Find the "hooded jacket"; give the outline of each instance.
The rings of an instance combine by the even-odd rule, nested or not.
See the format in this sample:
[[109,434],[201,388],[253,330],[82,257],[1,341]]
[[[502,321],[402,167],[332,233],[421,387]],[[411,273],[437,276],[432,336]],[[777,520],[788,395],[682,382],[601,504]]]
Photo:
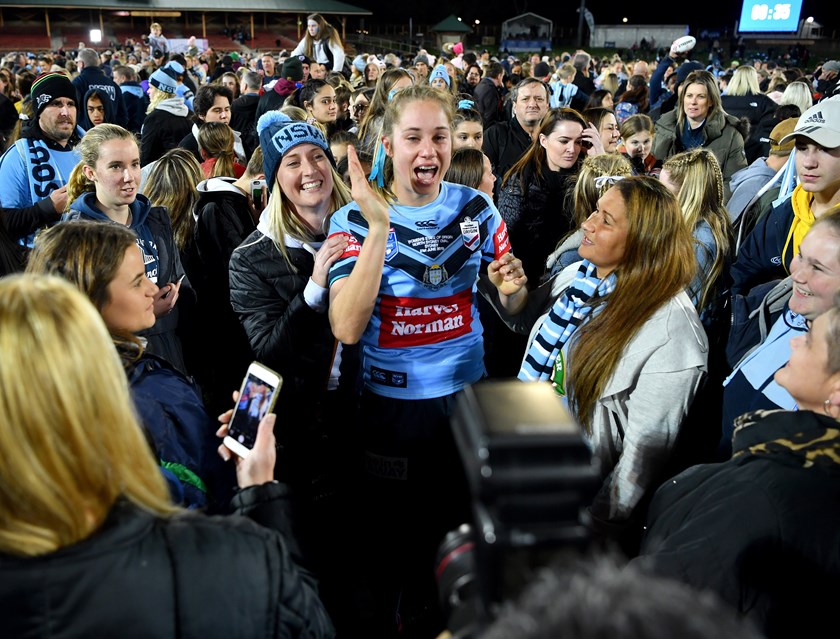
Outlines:
[[146,93],[138,82],[124,82],[120,87],[126,107],[128,122],[126,128],[136,134],[140,134],[149,104],[149,99]]
[[104,109],[104,123],[115,123],[114,117],[115,115],[113,102],[105,96],[105,99],[102,99],[103,93],[101,88],[92,88],[87,91],[81,104],[77,110],[79,125],[88,132],[93,126],[87,112],[87,106],[89,98],[95,93],[100,96]]
[[730,182],[730,188],[733,193],[725,205],[733,221],[738,219],[757,192],[768,182],[775,177],[776,171],[768,166],[765,158],[758,158],[750,165],[734,173]]
[[[111,101],[113,119],[106,119],[106,121],[125,127],[128,121],[126,109],[121,89],[101,68],[97,67],[84,67],[72,81],[78,97],[77,105],[86,105],[85,98],[91,89],[97,89]],[[83,118],[79,117],[80,123]]]
[[217,177],[202,181],[197,187],[199,198],[195,206],[196,222],[193,238],[194,258],[191,279],[198,295],[197,314],[202,320],[198,327],[199,339],[203,344],[214,343],[216,347],[198,354],[203,363],[194,372],[208,398],[208,410],[215,415],[229,408],[230,390],[239,386],[253,355],[244,329],[231,305],[229,281],[229,264],[232,253],[256,228],[253,216],[253,207],[248,196],[235,186],[232,178]]
[[191,131],[191,123],[187,118],[189,111],[182,97],[173,97],[164,100],[158,104],[154,110],[146,116],[141,132],[141,165],[144,166],[158,159],[167,151],[178,146],[180,141]]
[[266,90],[259,100],[255,114],[255,121],[258,121],[264,113],[281,108],[287,97],[293,93],[297,88],[297,84],[284,78],[280,78],[274,84],[270,90]]
[[837,602],[840,597],[840,510],[835,506],[840,500],[840,429],[837,421],[810,411],[760,411],[740,417],[734,433],[732,458],[725,463],[694,466],[660,486],[650,507],[646,532],[637,563],[663,576],[673,578],[702,590],[710,589],[742,614],[755,621],[769,639],[818,636],[835,623]]
[[729,114],[738,118],[746,117],[750,123],[749,135],[745,139],[745,152],[748,162],[752,162],[761,157],[766,157],[769,152],[769,143],[762,142],[762,139],[767,139],[774,126],[778,123],[773,117],[778,104],[765,94],[760,93],[741,96],[722,95],[721,99],[724,110]]
[[[128,227],[137,235],[137,243],[142,252],[147,277],[160,287],[176,282],[184,274],[167,210],[163,207],[152,206],[146,196],[138,195],[130,207],[132,221]],[[182,372],[186,372],[180,342],[175,334],[179,316],[179,304],[186,303],[194,294],[189,280],[185,278],[181,286],[178,302],[171,312],[157,319],[155,326],[139,333],[148,340],[148,351],[165,359]],[[96,192],[86,192],[76,199],[63,219],[68,220],[81,219],[109,223],[115,223],[96,207]]]
[[742,244],[730,271],[732,282],[731,292],[744,294],[757,285],[770,281],[786,277],[794,255],[792,242],[785,246],[788,235],[794,220],[794,211],[791,197],[776,206],[766,215],[762,216]]
[[[703,147],[713,152],[719,163],[723,173],[724,183],[727,188],[731,179],[735,172],[747,166],[744,150],[744,138],[748,131],[748,123],[721,111],[717,111],[708,116],[703,126]],[[681,131],[677,131],[677,109],[664,114],[656,123],[652,152],[655,157],[665,160],[676,154],[685,150],[681,140]]]

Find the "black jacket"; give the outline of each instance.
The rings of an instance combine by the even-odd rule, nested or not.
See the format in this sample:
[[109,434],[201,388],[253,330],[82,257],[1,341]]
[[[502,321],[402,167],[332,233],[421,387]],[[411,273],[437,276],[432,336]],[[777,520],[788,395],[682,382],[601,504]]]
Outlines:
[[539,176],[529,168],[524,175],[512,175],[499,191],[498,209],[508,228],[511,243],[517,257],[522,260],[529,288],[536,288],[545,272],[546,259],[555,249],[561,240],[573,227],[572,215],[564,206],[569,176],[574,174],[574,170],[551,171],[546,166]]
[[[322,422],[319,418],[328,408],[328,402],[343,401],[349,406],[353,399],[338,400],[327,392],[336,341],[332,333],[326,308],[320,312],[310,307],[304,299],[304,290],[314,269],[314,255],[291,237],[285,239],[292,265],[286,261],[267,234],[262,231],[262,223],[232,254],[229,273],[232,308],[239,316],[256,359],[279,373],[284,381],[278,403],[283,408],[282,425],[279,420],[276,432],[284,461],[278,461],[277,467],[283,478],[296,486],[312,481],[312,471],[322,462],[325,441],[321,435],[335,425]],[[352,393],[358,365],[357,349],[345,347],[341,352],[341,394]]]
[[257,229],[231,254],[229,277],[232,307],[239,317],[257,359],[280,373],[284,379],[283,393],[304,394],[311,398],[318,396],[320,387],[326,386],[335,342],[326,312],[317,312],[307,305],[303,293],[314,267],[314,256],[304,248],[292,246],[288,248],[292,264],[287,263],[270,238]]
[[256,115],[257,107],[261,96],[258,94],[245,94],[233,101],[231,105],[231,113],[230,124],[231,128],[244,134],[255,128],[256,124]]
[[733,443],[734,454],[727,463],[694,466],[660,486],[651,505],[639,562],[663,576],[674,578],[701,589],[712,589],[726,602],[757,622],[768,638],[820,636],[822,629],[834,623],[836,605],[840,594],[840,510],[835,506],[840,500],[840,437],[837,420],[808,411],[760,411],[742,416],[737,423]]
[[[228,267],[232,253],[256,228],[252,215],[252,207],[247,196],[233,186],[231,178],[211,178],[198,185],[199,198],[194,209],[197,217],[193,239],[194,267],[189,276],[198,295],[197,316],[199,320],[195,337],[201,346],[197,349],[190,349],[190,353],[198,356],[200,364],[192,369],[205,392],[206,401],[210,414],[218,414],[229,408],[231,391],[239,387],[253,355],[243,328],[231,305]],[[216,344],[213,350],[207,350],[206,344]],[[185,344],[192,341],[184,336]]]
[[181,140],[191,131],[192,123],[187,117],[176,115],[166,110],[157,108],[146,116],[142,127],[141,144],[141,165],[144,166],[158,159],[168,150],[178,147]]
[[78,76],[72,81],[77,93],[77,122],[82,123],[81,110],[85,104],[84,100],[87,93],[92,89],[97,89],[110,100],[113,107],[114,120],[106,120],[124,127],[128,124],[128,118],[121,88],[99,67],[85,67],[80,72]]
[[523,129],[516,118],[512,116],[510,120],[498,123],[485,131],[482,149],[490,160],[494,173],[497,177],[496,184],[500,186],[505,174],[522,156],[528,149],[532,142],[530,135]]
[[748,164],[750,164],[760,157],[768,157],[770,148],[769,142],[765,143],[761,142],[762,138],[769,138],[770,133],[777,123],[773,116],[778,105],[770,98],[762,93],[754,95],[736,96],[725,95],[721,96],[722,106],[727,113],[738,118],[747,118],[750,123],[749,133],[745,138],[744,149]]
[[482,78],[472,92],[475,108],[481,113],[485,130],[493,124],[502,120],[503,116],[501,89],[495,85],[490,78]]
[[235,508],[255,521],[240,517],[207,517],[189,512],[169,518],[155,517],[122,500],[113,507],[102,527],[85,541],[39,557],[0,556],[0,611],[4,616],[4,637],[49,636],[58,628],[62,637],[118,636],[126,639],[146,637],[196,639],[239,637],[315,638],[335,636],[332,625],[319,599],[314,578],[303,566],[303,558],[291,529],[288,487],[272,483],[245,489],[234,498]]

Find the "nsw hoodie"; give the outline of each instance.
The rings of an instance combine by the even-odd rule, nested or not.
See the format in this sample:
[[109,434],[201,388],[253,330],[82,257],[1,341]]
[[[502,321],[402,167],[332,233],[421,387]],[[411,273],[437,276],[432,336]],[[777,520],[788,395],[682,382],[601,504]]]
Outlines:
[[[161,287],[169,282],[158,282],[160,271],[159,252],[157,241],[148,225],[147,221],[151,205],[148,199],[140,194],[130,206],[132,220],[128,227],[137,234],[137,243],[143,254],[145,271],[150,280]],[[64,216],[64,220],[80,219],[114,223],[96,205],[96,192],[87,192],[78,198],[71,204],[70,211]]]

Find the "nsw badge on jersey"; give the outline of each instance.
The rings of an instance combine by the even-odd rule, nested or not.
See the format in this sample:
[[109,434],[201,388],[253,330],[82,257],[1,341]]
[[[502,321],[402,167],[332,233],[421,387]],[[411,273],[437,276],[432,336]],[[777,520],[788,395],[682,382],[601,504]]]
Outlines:
[[460,226],[462,235],[462,240],[467,249],[473,252],[479,248],[480,244],[480,226],[478,222],[466,217],[463,222],[460,222]]
[[448,273],[443,265],[433,264],[426,268],[423,279],[423,285],[432,290],[438,290],[449,278]]
[[397,255],[399,251],[397,239],[396,232],[392,227],[389,231],[388,237],[386,243],[385,257],[385,261],[387,262]]

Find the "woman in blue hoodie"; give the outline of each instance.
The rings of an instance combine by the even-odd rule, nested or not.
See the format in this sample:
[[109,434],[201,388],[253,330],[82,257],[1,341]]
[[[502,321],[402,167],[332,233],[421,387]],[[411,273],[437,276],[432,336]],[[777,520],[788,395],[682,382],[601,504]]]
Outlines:
[[[69,210],[64,219],[86,219],[124,225],[134,232],[143,255],[146,275],[159,289],[154,298],[154,312],[158,320],[153,327],[141,334],[147,339],[149,352],[164,358],[181,371],[186,372],[180,343],[174,331],[178,323],[178,311],[175,305],[179,298],[184,274],[168,214],[164,207],[153,207],[145,196],[137,194],[140,181],[140,150],[133,134],[119,126],[111,124],[101,124],[88,132],[77,147],[81,160],[71,174],[68,184]],[[185,291],[192,289],[187,281]]]

